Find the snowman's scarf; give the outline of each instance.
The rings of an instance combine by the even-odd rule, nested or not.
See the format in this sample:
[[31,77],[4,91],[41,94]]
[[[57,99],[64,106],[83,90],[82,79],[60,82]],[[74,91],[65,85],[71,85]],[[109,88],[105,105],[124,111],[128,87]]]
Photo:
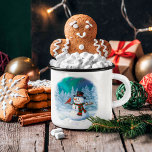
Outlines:
[[79,113],[78,111],[77,115],[82,116],[82,112],[83,110],[85,114],[86,112],[86,111],[83,106],[85,103],[79,104],[74,103],[74,105],[77,105],[78,107]]

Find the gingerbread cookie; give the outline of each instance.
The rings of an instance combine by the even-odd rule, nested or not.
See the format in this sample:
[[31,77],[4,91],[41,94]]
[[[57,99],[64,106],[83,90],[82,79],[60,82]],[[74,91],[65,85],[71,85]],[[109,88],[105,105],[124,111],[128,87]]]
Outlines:
[[51,107],[51,100],[48,100],[47,103],[48,107]]
[[111,47],[109,43],[106,41],[102,39],[96,39],[97,31],[97,26],[95,21],[90,17],[88,15],[78,14],[79,15],[75,15],[68,19],[65,25],[64,30],[65,35],[66,39],[58,39],[53,42],[50,47],[50,51],[51,55],[55,57],[60,54],[65,55],[63,54],[78,52],[78,53],[87,52],[94,54],[97,53],[103,56],[108,57],[111,51]]
[[46,93],[51,93],[51,81],[49,80],[37,80],[35,81],[29,81],[28,84],[28,93],[31,94],[36,94],[45,92]]
[[44,88],[36,88],[29,86],[28,89],[28,93],[31,94],[36,94],[43,93],[45,91]]
[[27,108],[30,109],[39,109],[48,107],[50,106],[48,106],[50,101],[45,101],[35,102],[31,101],[27,104]]
[[45,87],[44,86],[45,93],[46,93],[50,94],[51,92],[51,88]]
[[5,121],[9,121],[11,120],[13,115],[16,114],[18,108],[20,108],[24,107],[24,105],[30,101],[30,99],[27,92],[27,83],[29,79],[28,76],[24,75],[19,75],[15,76],[11,74],[7,73],[4,73],[0,78],[0,119],[4,120]]
[[47,99],[51,99],[51,94],[47,94]]
[[35,94],[29,95],[31,101],[38,101],[47,100],[47,94],[43,93],[39,94]]

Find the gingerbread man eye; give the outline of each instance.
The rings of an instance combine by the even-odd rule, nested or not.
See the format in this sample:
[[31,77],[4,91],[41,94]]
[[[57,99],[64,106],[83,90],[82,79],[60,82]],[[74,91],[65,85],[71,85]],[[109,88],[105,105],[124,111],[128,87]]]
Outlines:
[[87,29],[89,29],[89,27],[93,27],[93,26],[87,19],[86,23],[89,24],[84,27]]
[[78,26],[77,21],[74,21],[69,24],[69,25],[76,29],[77,27],[78,29]]
[[74,24],[73,27],[73,28],[77,29],[75,28],[78,28],[78,24]]
[[91,26],[87,25],[85,27],[86,29],[90,29],[88,28]]

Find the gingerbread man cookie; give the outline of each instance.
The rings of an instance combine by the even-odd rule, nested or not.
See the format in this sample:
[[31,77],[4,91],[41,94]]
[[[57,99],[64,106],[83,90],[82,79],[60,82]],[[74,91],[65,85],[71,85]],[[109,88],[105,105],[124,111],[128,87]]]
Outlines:
[[111,48],[110,44],[106,41],[102,39],[96,39],[97,31],[97,27],[96,23],[92,18],[87,15],[79,14],[80,15],[75,15],[68,19],[65,25],[64,30],[65,35],[66,39],[58,39],[53,42],[50,47],[50,51],[51,55],[55,57],[60,54],[72,53],[76,52],[80,53],[84,52],[88,52],[93,54],[97,53],[102,56],[106,57],[110,54],[111,50]]
[[4,120],[5,121],[9,121],[11,120],[13,115],[17,113],[17,109],[20,108],[22,108],[26,103],[30,101],[30,99],[27,92],[27,83],[29,79],[28,76],[24,75],[19,75],[15,76],[11,74],[7,73],[4,73],[0,78],[0,119]]

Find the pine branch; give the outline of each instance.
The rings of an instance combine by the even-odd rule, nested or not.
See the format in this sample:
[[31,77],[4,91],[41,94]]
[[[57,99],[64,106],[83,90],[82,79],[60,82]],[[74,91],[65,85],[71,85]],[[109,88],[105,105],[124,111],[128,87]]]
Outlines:
[[152,120],[144,120],[144,122],[152,127]]
[[132,121],[136,122],[140,122],[144,120],[148,120],[152,119],[151,116],[151,115],[146,114],[142,114],[138,116],[131,115],[121,116],[118,117],[117,121],[121,123],[131,123]]
[[117,132],[120,128],[121,127],[117,126],[117,124],[114,120],[110,120],[108,121],[109,120],[100,119],[99,117],[95,117],[94,119],[94,117],[90,117],[89,119],[92,123],[92,126],[89,127],[88,131],[104,132],[108,132],[106,133],[111,132]]
[[98,117],[90,117],[88,120],[92,122],[92,126],[89,127],[88,131],[93,131],[107,133],[117,132],[121,133],[124,137],[129,138],[134,138],[138,136],[142,135],[146,133],[152,133],[152,119],[151,115],[146,114],[142,114],[138,116],[131,115],[121,116],[120,116],[115,120],[105,120]]
[[138,136],[142,135],[146,133],[146,125],[147,127],[146,123],[142,122],[135,124],[131,124],[131,126],[129,126],[129,127],[125,129],[121,128],[121,133],[125,136],[123,137],[130,138],[134,138]]

